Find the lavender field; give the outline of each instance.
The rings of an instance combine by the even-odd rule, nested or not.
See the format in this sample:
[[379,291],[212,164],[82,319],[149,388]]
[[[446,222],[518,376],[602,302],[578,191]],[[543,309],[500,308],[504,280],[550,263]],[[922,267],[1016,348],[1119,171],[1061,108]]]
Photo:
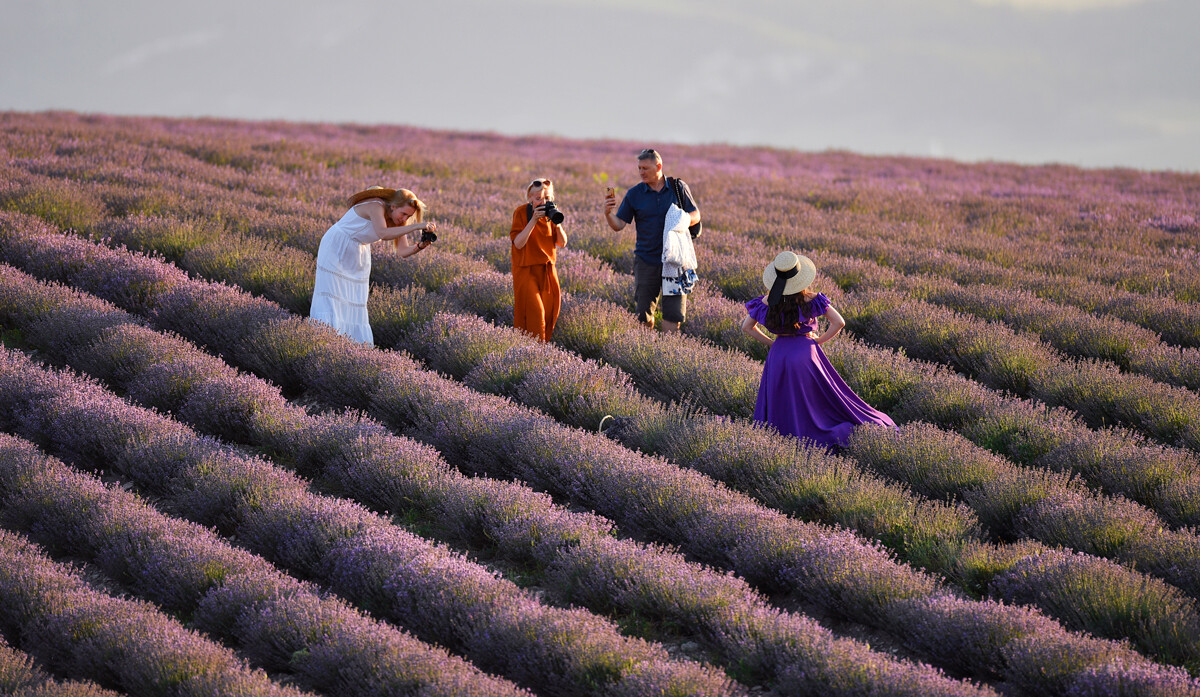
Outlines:
[[[663,147],[667,173],[687,179],[704,215],[698,284],[680,337],[645,331],[632,316],[632,232],[612,233],[601,218],[603,187],[634,185],[639,143],[508,137],[404,128],[0,113],[0,693],[27,695],[1200,695],[1200,175],[987,164],[714,146]],[[898,431],[864,428],[836,455],[755,426],[750,419],[766,349],[739,332],[744,302],[760,293],[762,267],[784,248],[810,255],[848,330],[823,348],[849,385],[901,425]],[[430,205],[440,241],[411,259],[374,249],[370,311],[377,347],[358,345],[307,319],[320,236],[343,212],[345,195],[374,184],[409,187]],[[558,258],[565,300],[553,343],[543,344],[512,328],[509,222],[531,177],[553,178],[571,242]]]

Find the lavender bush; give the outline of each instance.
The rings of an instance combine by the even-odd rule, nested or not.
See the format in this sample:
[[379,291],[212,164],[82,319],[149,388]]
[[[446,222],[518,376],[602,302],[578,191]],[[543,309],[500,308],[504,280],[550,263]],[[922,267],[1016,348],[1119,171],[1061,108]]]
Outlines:
[[844,603],[846,599],[842,598],[838,598],[834,597],[836,598],[830,598],[830,601],[835,603],[836,604]]
[[[690,149],[670,159],[704,201],[709,194],[736,198],[734,205],[705,205],[712,278],[733,295],[757,264],[732,252],[741,246],[748,258],[782,246],[794,247],[795,229],[804,230],[806,245],[874,258],[910,273],[948,273],[961,283],[1022,284],[1040,297],[1121,316],[1170,334],[1170,340],[1185,343],[1194,318],[1186,303],[1194,296],[1194,218],[1186,175],[1098,176],[1067,169],[860,159],[840,152],[815,156],[714,146]],[[362,186],[399,177],[417,191],[439,182],[434,215],[441,205],[460,257],[476,254],[501,271],[511,196],[534,165],[560,173],[560,203],[572,214],[572,242],[627,272],[628,247],[599,224],[592,174],[628,168],[629,146],[615,142],[569,148],[531,138],[518,148],[496,136],[461,138],[400,128],[349,129],[275,124],[249,127],[154,120],[86,119],[67,115],[38,122],[13,116],[3,144],[17,158],[8,192],[62,180],[104,205],[104,216],[150,215],[195,220],[202,215],[241,235],[268,235],[304,249],[337,214],[349,182]],[[884,399],[894,399],[899,414],[935,422],[1027,465],[1080,473],[1088,485],[1122,493],[1147,504],[1175,525],[1195,522],[1193,455],[1139,441],[1123,431],[1089,431],[1068,415],[1028,408],[946,374],[927,375],[925,366],[839,340],[830,350],[844,376]],[[212,350],[230,358],[237,351],[265,364],[287,364],[293,390],[313,367],[326,379],[306,388],[333,404],[360,407],[391,386],[390,371],[415,368],[396,357],[381,359],[342,350],[333,339],[307,333],[279,319],[280,337],[298,340],[277,348],[258,348],[253,333],[209,329]],[[1083,675],[1127,687],[1138,670],[1106,649],[1045,631],[1033,650],[1008,652],[1016,683],[1068,689]],[[1027,502],[1012,519],[1014,528],[1063,535],[1074,521],[1096,521],[1075,539],[1113,550],[1132,550],[1131,537],[1100,534],[1109,519],[1135,531],[1143,513],[1115,501],[1085,496],[1075,516],[1050,516],[1050,506]],[[729,325],[737,305],[712,294],[693,298],[693,333],[758,356]],[[1159,554],[1187,556],[1187,531],[1168,531],[1143,545]],[[412,427],[463,462],[486,460],[443,437]],[[470,293],[459,295],[473,313],[500,319],[499,308]],[[611,292],[624,280],[593,281],[579,272],[580,292]],[[558,398],[537,405],[580,420],[601,401],[574,413]],[[494,374],[510,395],[536,404],[533,392],[518,393],[515,378]],[[634,432],[668,442],[651,424],[667,421],[652,414]],[[990,494],[998,506],[1017,493],[1020,477]],[[405,298],[397,296],[394,337],[405,336]],[[176,304],[155,321],[196,306],[179,291]],[[993,554],[971,543],[959,555],[982,559]],[[437,396],[445,385],[406,372]],[[100,218],[84,218],[75,227],[96,232]],[[147,133],[155,133],[155,148],[142,145]],[[190,416],[204,420],[200,400]],[[5,206],[24,211],[12,196]],[[1073,249],[1106,250],[1080,256]],[[235,317],[208,309],[212,318]],[[996,548],[997,559],[1015,553]]]
[[[67,376],[43,373],[8,351],[0,362],[2,400],[12,417],[3,426],[48,442],[56,453],[82,465],[109,467],[159,495],[172,495],[169,506],[173,511],[238,537],[240,544],[301,575],[328,582],[343,596],[408,626],[419,635],[468,652],[482,668],[503,670],[521,680],[589,693],[634,672],[642,661],[666,658],[662,648],[619,636],[609,622],[575,611],[560,611],[545,607],[481,567],[389,525],[353,503],[315,496],[300,481],[264,463],[235,456],[158,415],[126,405],[95,387]],[[710,670],[710,691],[727,694],[732,688]],[[33,383],[42,385],[30,401],[16,387]],[[558,641],[541,643],[539,626],[556,633]],[[477,641],[477,637],[499,633],[508,638],[502,643]],[[697,671],[684,668],[683,673],[694,681]],[[528,649],[517,657],[512,651],[523,646]]]
[[483,675],[468,664],[357,613],[339,600],[328,598],[276,571],[267,562],[229,545],[204,528],[165,517],[122,490],[109,487],[40,454],[27,442],[0,434],[0,486],[6,526],[26,530],[42,544],[93,563],[138,594],[164,608],[191,617],[194,625],[210,634],[234,641],[258,665],[290,674],[310,689],[347,694],[391,694],[395,688],[447,695],[467,688],[472,694],[519,695],[514,685]]
[[[357,420],[322,423],[280,407],[277,399],[272,409],[269,391],[253,391],[260,409],[242,409],[227,370],[216,369],[220,362],[207,356],[215,393],[201,385],[191,387],[193,395],[203,395],[210,404],[196,413],[237,415],[232,422],[221,424],[227,433],[258,434],[251,442],[266,446],[314,475],[324,466],[326,475],[357,494],[361,499],[395,511],[420,504],[412,496],[427,498],[441,489],[442,498],[429,501],[436,519],[453,522],[456,539],[478,539],[482,533],[470,525],[471,519],[482,525],[484,537],[520,560],[533,551],[533,560],[549,561],[561,568],[572,569],[580,564],[574,557],[557,556],[556,549],[574,549],[572,542],[595,537],[601,530],[580,525],[586,521],[558,512],[536,513],[546,505],[512,487],[472,486],[461,480],[455,487],[463,492],[447,491],[446,473],[435,478],[435,491],[402,486],[405,479],[426,483],[440,466],[403,445],[390,443],[388,436]],[[708,636],[728,636],[730,622],[744,628],[762,624],[773,630],[758,641],[767,643],[762,649],[732,639],[719,644],[728,655],[754,655],[768,677],[779,672],[776,661],[782,661],[792,653],[782,647],[795,644],[788,631],[803,637],[812,633],[812,627],[762,615],[761,604],[747,588],[732,584],[729,578],[713,574],[708,583],[731,587],[715,597],[698,598],[701,607],[663,607],[660,599],[653,602],[670,622],[698,623],[697,629]],[[164,339],[135,326],[118,328],[95,343],[71,350],[77,364],[93,366],[99,374],[119,375],[118,384],[138,384],[136,369],[108,370],[103,367],[112,361],[122,365],[128,355],[140,356],[138,367],[172,385],[172,373],[154,369],[158,366],[188,366],[188,354],[204,356],[176,340]],[[615,541],[609,562],[634,589],[641,589],[638,596],[617,602],[621,610],[647,616],[646,600],[658,597],[658,592],[645,589],[662,583],[653,560],[659,555],[652,550],[639,550]],[[715,603],[729,611],[733,601],[751,614],[732,612],[715,617],[703,608]],[[414,459],[427,462],[424,472],[403,473],[395,464]],[[629,559],[647,558],[642,574],[629,576]],[[39,285],[26,277],[20,286],[36,294]],[[934,689],[934,683],[908,672],[925,689]],[[578,601],[579,597],[560,584],[550,586]],[[219,388],[233,388],[227,399],[220,396]],[[491,514],[486,506],[490,501],[502,507]],[[263,412],[275,415],[265,421],[254,417]],[[888,670],[869,679],[887,679]],[[707,577],[703,570],[691,570],[692,575]],[[367,465],[378,458],[377,472]],[[816,657],[810,653],[802,662],[812,662]],[[62,312],[59,319],[69,318],[71,312]],[[70,340],[70,331],[59,335]],[[183,403],[194,404],[194,396]],[[528,511],[517,517],[515,511]]]
[[94,679],[97,683],[137,694],[195,695],[230,693],[254,695],[299,695],[310,694],[273,683],[260,671],[252,671],[234,653],[183,627],[148,604],[109,596],[89,586],[75,573],[50,559],[28,541],[7,531],[0,531],[0,620],[6,633],[19,632],[36,658],[56,671]]

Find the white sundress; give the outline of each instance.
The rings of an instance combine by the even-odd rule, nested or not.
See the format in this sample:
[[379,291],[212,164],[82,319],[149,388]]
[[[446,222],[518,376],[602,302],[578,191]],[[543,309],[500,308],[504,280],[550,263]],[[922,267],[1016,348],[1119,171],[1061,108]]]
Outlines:
[[309,318],[326,323],[342,334],[362,343],[373,345],[373,335],[369,322],[367,307],[371,261],[370,244],[379,240],[371,220],[363,218],[352,207],[322,236],[318,251],[314,291]]

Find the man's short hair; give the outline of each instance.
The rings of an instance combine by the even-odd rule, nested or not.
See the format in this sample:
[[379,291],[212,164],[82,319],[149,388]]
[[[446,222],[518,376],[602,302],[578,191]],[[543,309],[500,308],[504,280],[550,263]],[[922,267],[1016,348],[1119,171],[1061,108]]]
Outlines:
[[643,150],[638,154],[637,159],[640,161],[653,159],[657,163],[661,164],[662,158],[656,150],[649,148]]

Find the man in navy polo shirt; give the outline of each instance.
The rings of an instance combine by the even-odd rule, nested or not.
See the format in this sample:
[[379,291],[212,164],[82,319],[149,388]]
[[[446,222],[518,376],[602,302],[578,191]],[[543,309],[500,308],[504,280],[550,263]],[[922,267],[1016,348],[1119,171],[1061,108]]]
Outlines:
[[[630,222],[635,222],[636,234],[634,269],[636,313],[640,321],[653,328],[655,304],[662,297],[663,330],[678,331],[685,317],[687,295],[674,295],[662,296],[662,247],[665,218],[671,204],[676,202],[674,193],[662,171],[662,159],[654,149],[645,149],[638,156],[638,168],[641,182],[627,191],[618,210],[614,194],[606,197],[604,209],[606,220],[613,231],[621,231]],[[700,213],[686,184],[680,181],[683,197],[683,209],[690,214],[690,226],[700,222]]]

